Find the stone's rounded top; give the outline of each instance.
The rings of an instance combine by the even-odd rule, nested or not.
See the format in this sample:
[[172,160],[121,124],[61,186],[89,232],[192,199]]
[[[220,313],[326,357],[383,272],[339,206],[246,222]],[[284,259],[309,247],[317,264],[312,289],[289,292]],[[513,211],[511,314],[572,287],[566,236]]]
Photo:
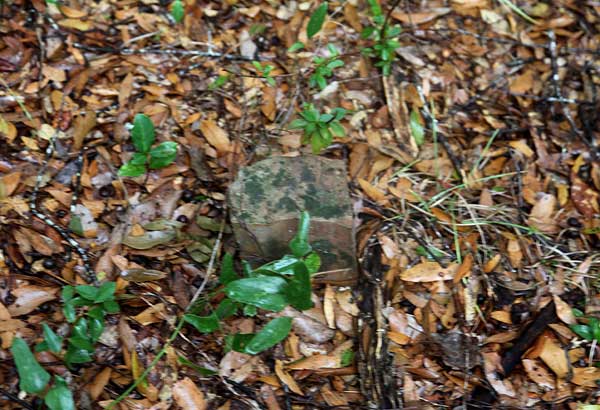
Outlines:
[[347,171],[343,161],[314,156],[303,156],[301,157],[273,157],[258,162],[241,170],[239,176],[229,189],[229,203],[233,220],[248,223],[268,223],[285,219],[296,219],[302,210],[308,211],[312,218],[321,219],[344,224],[352,222],[352,207],[346,179]]
[[241,170],[237,178],[229,188],[228,197],[232,226],[243,258],[256,265],[277,259],[290,252],[288,244],[296,233],[300,213],[306,209],[311,217],[309,241],[322,260],[321,269],[324,274],[315,276],[315,281],[335,283],[352,283],[356,278],[356,260],[352,206],[347,183],[347,170],[344,162],[315,156],[291,157],[274,157],[260,161]]

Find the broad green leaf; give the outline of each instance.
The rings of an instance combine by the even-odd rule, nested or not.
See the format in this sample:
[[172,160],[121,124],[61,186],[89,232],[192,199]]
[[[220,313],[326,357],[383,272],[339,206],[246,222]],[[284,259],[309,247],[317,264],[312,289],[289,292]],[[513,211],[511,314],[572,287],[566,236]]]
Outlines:
[[66,383],[64,379],[59,376],[55,375],[54,379],[55,381],[54,385],[48,392],[44,398],[44,401],[47,407],[51,410],[75,410],[75,405],[74,401],[73,396]]
[[573,308],[572,311],[574,316],[577,317],[583,317],[584,315],[584,313],[580,310],[576,308]]
[[219,304],[215,310],[215,313],[219,320],[225,319],[236,314],[238,307],[236,303],[230,299],[224,298]]
[[256,306],[250,305],[248,304],[243,306],[243,312],[244,316],[248,316],[252,317],[256,316],[257,312],[257,310]]
[[298,263],[302,263],[303,261],[297,257],[289,255],[284,255],[281,259],[271,262],[261,266],[255,270],[256,273],[267,274],[293,275],[294,271],[294,265]]
[[56,334],[46,323],[43,323],[42,326],[44,336],[44,340],[49,350],[55,353],[59,353],[61,351],[63,339]]
[[66,355],[65,355],[64,359],[66,363],[69,367],[72,367],[72,364],[87,363],[93,360],[92,356],[88,350],[78,348],[73,345],[69,343]]
[[35,346],[34,351],[37,352],[42,352],[47,351],[49,350],[48,343],[47,345],[46,341],[42,341]]
[[146,153],[149,151],[155,140],[155,131],[154,126],[150,118],[143,114],[137,114],[134,118],[134,125],[131,134],[133,143],[137,151],[141,153]]
[[319,89],[323,90],[324,89],[327,87],[327,83],[326,79],[322,76],[321,77],[320,75],[315,77],[316,82],[319,87]]
[[594,335],[592,329],[588,326],[586,325],[579,324],[575,325],[571,325],[570,328],[572,331],[582,338],[586,340],[591,341],[594,339]]
[[353,350],[349,349],[342,352],[340,363],[342,367],[346,367],[352,364],[352,363],[354,359],[354,354]]
[[365,28],[364,28],[362,32],[361,33],[361,37],[362,39],[366,39],[370,37],[375,32],[376,28],[374,26],[370,26]]
[[104,330],[105,326],[103,321],[94,318],[90,318],[89,321],[89,329],[90,341],[93,343],[97,342],[102,334]]
[[171,14],[176,23],[180,23],[183,19],[185,13],[184,6],[181,0],[174,0],[172,4],[171,5]]
[[288,48],[287,52],[291,53],[295,52],[304,48],[306,46],[301,42],[295,42],[293,45]]
[[76,215],[71,215],[71,218],[69,222],[69,229],[74,233],[78,235],[83,236],[84,232],[83,231],[83,225],[80,216]]
[[129,162],[120,167],[118,172],[120,176],[125,177],[137,177],[143,175],[146,171],[146,166],[144,165],[138,165],[131,163],[133,162]]
[[152,169],[156,169],[165,167],[173,163],[175,160],[177,153],[178,143],[171,141],[165,141],[150,150],[150,160],[149,167]]
[[417,109],[413,109],[410,115],[410,125],[411,133],[414,139],[417,146],[421,146],[424,142],[424,128],[421,122],[421,116]]
[[93,344],[91,340],[90,339],[78,336],[74,336],[76,337],[70,337],[69,340],[69,347],[74,347],[80,350],[84,350],[90,353],[93,353],[95,349]]
[[291,122],[289,126],[290,129],[301,129],[303,128],[308,124],[306,120],[302,119],[296,119]]
[[317,122],[319,117],[319,114],[312,104],[305,104],[303,111],[300,114],[304,119],[310,122]]
[[329,124],[332,134],[337,137],[341,137],[345,136],[345,130],[343,126],[337,121],[333,121]]
[[76,317],[76,313],[74,304],[70,301],[66,302],[63,308],[63,313],[67,321],[67,322],[72,323],[75,321]]
[[199,332],[204,333],[210,333],[219,329],[220,327],[219,323],[219,319],[215,313],[208,316],[199,316],[192,314],[184,314],[184,321],[190,324],[196,328]]
[[24,340],[19,337],[15,337],[11,347],[11,351],[17,370],[19,377],[19,388],[28,393],[38,393],[44,390],[50,379],[50,374],[40,365]]
[[288,336],[292,326],[292,319],[288,317],[280,317],[274,319],[262,328],[246,345],[244,349],[245,353],[250,354],[257,354],[272,347],[273,346],[282,341]]
[[113,314],[118,313],[120,310],[119,305],[116,301],[112,300],[110,300],[103,303],[102,306],[106,313]]
[[332,120],[334,117],[333,115],[329,113],[324,113],[326,114],[321,114],[319,118],[319,122],[324,123],[326,123]]
[[307,268],[304,264],[299,264],[294,267],[294,276],[289,281],[285,293],[289,304],[299,310],[306,310],[313,307],[313,303],[311,299],[311,285],[310,274]]
[[315,252],[313,252],[306,256],[304,263],[310,274],[314,274],[314,273],[318,272],[321,265],[321,259],[319,255]]
[[283,278],[272,276],[256,276],[258,277],[246,278],[237,280],[230,283],[223,290],[229,298],[242,303],[250,304],[263,309],[274,311],[280,311],[287,305],[287,301],[283,295],[284,289],[287,283]]
[[219,277],[219,281],[221,284],[226,285],[231,282],[235,280],[239,279],[239,277],[235,271],[234,264],[233,255],[226,253],[222,260],[221,267],[221,273]]
[[308,242],[308,238],[310,223],[310,216],[307,211],[303,211],[300,216],[298,230],[294,238],[290,241],[289,246],[292,251],[293,255],[299,258],[304,256],[311,252],[312,248]]
[[230,350],[236,351],[241,353],[245,353],[245,347],[250,340],[256,335],[252,333],[248,334],[238,334],[240,333],[232,335],[227,335],[225,338],[225,352],[232,351]]
[[99,292],[99,288],[95,286],[87,285],[79,285],[77,286],[76,287],[77,293],[82,297],[88,300],[93,302],[96,298]]
[[104,320],[105,313],[104,309],[100,306],[94,306],[94,307],[90,309],[87,313],[87,315],[91,318],[99,320]]
[[307,27],[307,35],[309,39],[318,33],[321,29],[325,20],[327,14],[328,6],[326,1],[319,5],[313,13],[310,18]]
[[130,164],[135,165],[144,165],[147,163],[148,155],[147,153],[135,152],[129,162]]
[[344,62],[341,60],[333,60],[327,64],[327,68],[331,69],[332,70],[336,68],[344,66]]
[[116,282],[110,281],[102,284],[98,290],[98,292],[94,300],[95,303],[101,303],[110,300],[114,300],[114,294],[116,290]]
[[61,292],[61,294],[62,300],[66,302],[72,299],[75,294],[75,289],[73,286],[67,285],[68,286],[64,286]]

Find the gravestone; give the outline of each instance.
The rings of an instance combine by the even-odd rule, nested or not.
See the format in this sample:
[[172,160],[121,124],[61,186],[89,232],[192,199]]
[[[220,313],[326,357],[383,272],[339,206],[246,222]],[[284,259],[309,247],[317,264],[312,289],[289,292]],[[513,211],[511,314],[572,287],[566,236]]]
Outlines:
[[285,254],[290,254],[288,243],[296,233],[300,213],[305,210],[311,215],[309,241],[322,260],[321,272],[314,276],[314,281],[340,284],[353,283],[357,276],[352,205],[346,179],[347,171],[343,161],[314,156],[296,157],[272,157],[243,168],[229,189],[228,196],[232,227],[241,251],[241,257],[247,260],[254,266],[279,258]]

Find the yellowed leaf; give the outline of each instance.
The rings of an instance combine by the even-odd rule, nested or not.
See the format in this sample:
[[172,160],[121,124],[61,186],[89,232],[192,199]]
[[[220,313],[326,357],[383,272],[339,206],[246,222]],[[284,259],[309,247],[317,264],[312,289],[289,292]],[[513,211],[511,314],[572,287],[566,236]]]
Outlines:
[[494,311],[490,313],[490,317],[494,319],[503,323],[510,324],[512,324],[511,315],[510,317],[510,312],[509,312],[502,310],[497,310],[499,311]]
[[14,172],[3,176],[0,180],[0,199],[8,198],[14,192],[18,185],[20,181],[21,176],[21,172]]
[[285,371],[283,363],[279,360],[276,360],[275,367],[275,372],[280,381],[289,387],[291,391],[297,394],[303,395],[303,393],[299,386],[291,375],[286,371]]
[[3,135],[7,140],[10,144],[14,140],[17,135],[17,130],[14,124],[5,120],[5,119],[0,116],[0,135]]
[[583,368],[572,368],[573,376],[570,381],[575,384],[581,386],[592,388],[597,388],[597,381],[600,380],[600,368],[594,367],[587,367]]
[[515,140],[508,143],[511,147],[520,152],[527,158],[532,158],[535,154],[533,150],[528,146],[526,140],[522,139],[518,140]]
[[359,177],[358,182],[364,192],[372,199],[379,202],[380,201],[384,201],[386,198],[385,194],[379,189],[372,185],[368,182],[365,180]]
[[97,400],[100,395],[104,390],[105,387],[108,383],[110,379],[113,370],[109,367],[105,367],[101,372],[96,375],[91,383],[87,387],[87,388],[93,401]]
[[81,31],[88,31],[92,27],[90,22],[79,20],[81,19],[79,19],[69,18],[58,21],[59,25],[64,27],[71,28]]
[[442,268],[436,261],[428,261],[417,264],[401,273],[400,278],[405,281],[412,282],[434,282],[440,280],[452,280],[458,268],[458,264],[454,263],[450,264],[447,268]]
[[211,145],[216,149],[219,154],[223,154],[232,151],[232,145],[226,132],[220,127],[212,120],[203,120],[200,125],[200,129],[203,134],[209,143]]
[[545,335],[543,335],[544,340],[542,346],[539,356],[550,369],[560,378],[565,378],[569,371],[569,364],[565,352],[555,340]]
[[60,5],[59,8],[60,10],[66,17],[71,18],[80,18],[84,17],[88,14],[82,10],[78,10],[68,6],[62,5]]
[[182,410],[205,410],[208,408],[208,404],[203,393],[190,378],[187,377],[173,384],[173,397],[176,403],[180,406]]
[[513,268],[519,268],[523,257],[523,254],[518,240],[514,239],[508,240],[507,248],[507,252],[509,260]]
[[553,299],[556,307],[556,312],[558,317],[565,323],[571,325],[578,324],[573,312],[572,308],[557,295],[553,295]]

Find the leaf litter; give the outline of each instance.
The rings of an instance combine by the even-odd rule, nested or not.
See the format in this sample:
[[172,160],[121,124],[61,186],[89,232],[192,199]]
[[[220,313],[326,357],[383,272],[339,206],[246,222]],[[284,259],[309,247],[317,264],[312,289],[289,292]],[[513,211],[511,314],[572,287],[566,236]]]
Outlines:
[[[2,219],[0,339],[7,361],[17,348],[22,359],[34,354],[46,370],[35,369],[33,378],[19,381],[11,364],[3,367],[2,399],[6,408],[34,408],[31,396],[21,397],[20,390],[36,394],[53,374],[55,392],[46,396],[46,402],[61,399],[64,378],[79,408],[106,408],[137,379],[144,378],[120,408],[320,408],[485,407],[500,403],[511,408],[546,408],[586,409],[599,407],[600,264],[600,167],[598,163],[598,7],[592,3],[483,1],[424,2],[418,5],[383,1],[382,8],[404,28],[391,76],[382,79],[372,61],[356,52],[365,44],[359,34],[369,23],[367,2],[193,2],[173,1],[167,9],[161,2],[16,2],[0,3],[0,139],[0,215]],[[302,311],[287,307],[274,316],[291,319],[288,337],[266,350],[257,356],[224,349],[227,334],[256,332],[273,319],[259,309],[255,316],[224,318],[221,331],[205,335],[186,324],[170,344],[167,340],[199,288],[209,293],[220,286],[213,273],[215,261],[236,248],[226,221],[226,190],[241,167],[269,155],[306,156],[311,149],[300,144],[300,132],[285,129],[308,98],[309,62],[326,54],[326,44],[335,44],[345,65],[335,70],[330,84],[318,93],[320,106],[350,110],[342,124],[347,132],[321,154],[349,161],[349,181],[356,199],[361,280],[358,286],[313,286],[314,308]],[[62,286],[90,283],[95,279],[115,281],[122,312],[109,316],[92,363],[67,369],[52,352],[31,352],[42,339],[42,323],[66,332],[59,294]],[[144,114],[155,128],[156,146],[179,147],[173,160],[136,177],[121,177],[117,171],[141,150],[130,137],[135,115]],[[249,59],[273,66],[268,78],[261,78]],[[296,54],[286,51],[299,41],[308,46]]]

